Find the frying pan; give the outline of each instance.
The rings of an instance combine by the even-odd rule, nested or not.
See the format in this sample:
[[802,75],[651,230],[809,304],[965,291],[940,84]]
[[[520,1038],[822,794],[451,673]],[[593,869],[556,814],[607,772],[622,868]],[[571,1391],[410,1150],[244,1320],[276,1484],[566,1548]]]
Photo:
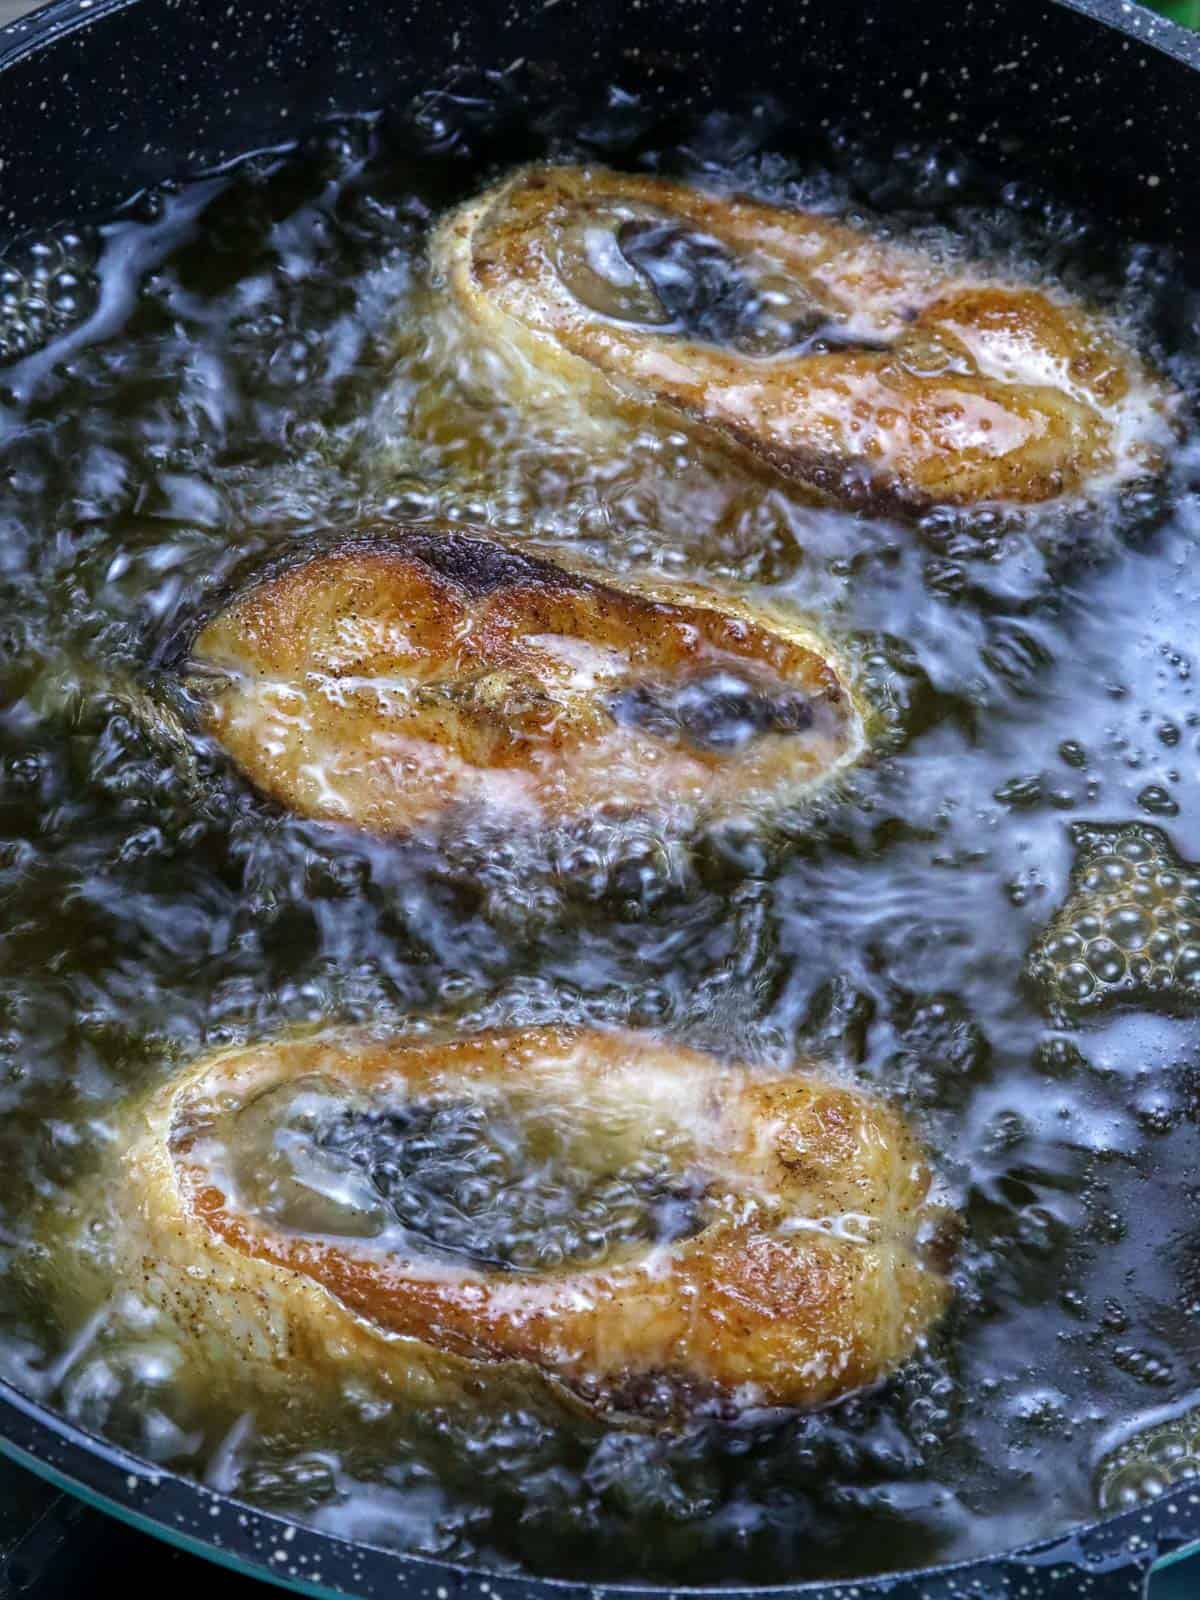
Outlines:
[[[257,145],[276,144],[325,115],[373,110],[464,71],[509,70],[551,107],[615,81],[665,110],[733,105],[753,94],[774,96],[801,131],[846,124],[887,138],[946,139],[989,156],[1011,174],[1063,192],[1136,235],[1174,245],[1185,268],[1200,265],[1200,42],[1135,5],[1113,0],[814,0],[646,0],[635,8],[600,0],[161,0],[59,0],[0,31],[0,241],[10,232],[106,209],[141,186],[209,167]],[[550,1600],[583,1586],[489,1574],[355,1544],[298,1526],[138,1460],[67,1422],[17,1390],[0,1382],[0,1452],[136,1526],[225,1564],[309,1594],[410,1595],[416,1600]],[[1056,1541],[967,1564],[863,1581],[728,1593],[817,1595],[842,1600],[1111,1600],[1142,1595],[1151,1568],[1200,1544],[1200,1492],[1184,1485],[1148,1506],[1069,1532]],[[603,1595],[652,1593],[634,1586],[606,1586]]]

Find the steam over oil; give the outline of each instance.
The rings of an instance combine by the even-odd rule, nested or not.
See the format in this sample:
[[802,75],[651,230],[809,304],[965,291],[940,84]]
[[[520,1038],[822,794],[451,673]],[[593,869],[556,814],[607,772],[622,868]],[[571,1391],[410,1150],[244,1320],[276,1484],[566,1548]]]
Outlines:
[[[847,137],[806,158],[769,107],[666,123],[616,89],[609,104],[523,120],[523,83],[462,86],[133,200],[104,226],[5,245],[0,276],[0,1372],[30,1392],[158,1462],[341,1534],[500,1569],[678,1584],[841,1576],[961,1557],[1054,1533],[1190,1471],[1200,1353],[1194,867],[1200,856],[1195,639],[1200,611],[1200,458],[1193,433],[1200,308],[1173,261],[946,149],[874,150]],[[949,1309],[890,1378],[823,1408],[697,1406],[669,1429],[584,1406],[565,1416],[514,1391],[486,1404],[401,1400],[354,1374],[340,1380],[334,1417],[301,1387],[255,1397],[205,1381],[155,1300],[114,1275],[112,1235],[87,1226],[81,1199],[111,1161],[124,1113],[223,1048],[365,1025],[418,1045],[450,1030],[629,1027],[771,1073],[814,1059],[840,1088],[893,1104],[933,1163],[936,1200],[961,1214]],[[1017,282],[1092,314],[1169,401],[1170,427],[1125,470],[1053,481],[1041,498],[814,502],[809,486],[654,406],[531,406],[427,265],[437,228],[525,164],[549,160],[680,181],[845,224],[974,280]],[[553,826],[517,829],[487,811],[372,830],[295,812],[205,730],[213,683],[183,670],[192,642],[253,571],[290,570],[320,543],[382,526],[432,534],[450,524],[629,593],[699,584],[826,643],[866,733],[852,760],[767,815],[735,806],[681,823],[630,804],[573,806]],[[344,1228],[412,1228],[441,1253],[519,1279],[551,1261],[682,1246],[702,1234],[707,1201],[686,1165],[655,1152],[590,1176],[563,1145],[519,1198],[505,1175],[531,1166],[518,1116],[451,1096],[403,1115],[321,1122],[323,1188],[264,1171],[259,1204]],[[770,360],[803,322],[772,285],[738,283],[722,250],[642,216],[599,264],[619,311]],[[621,735],[703,750],[805,733],[787,695],[706,672],[681,684],[623,684],[605,704]],[[50,1245],[75,1228],[69,1274]]]

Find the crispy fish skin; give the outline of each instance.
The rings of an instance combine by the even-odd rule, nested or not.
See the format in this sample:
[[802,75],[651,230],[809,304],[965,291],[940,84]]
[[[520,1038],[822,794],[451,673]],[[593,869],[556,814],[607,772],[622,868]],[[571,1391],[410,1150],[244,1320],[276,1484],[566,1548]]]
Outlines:
[[[397,529],[380,538],[349,540],[250,586],[199,631],[190,664],[204,695],[204,725],[260,789],[303,815],[392,835],[432,820],[461,803],[561,819],[609,806],[718,809],[795,794],[857,758],[865,742],[862,717],[832,655],[803,629],[702,588],[612,586],[462,531]],[[691,738],[673,701],[694,699],[708,737]],[[733,713],[733,744],[712,719],[723,703]],[[762,727],[737,721],[739,705]]]
[[[585,1411],[678,1419],[700,1404],[817,1406],[879,1379],[905,1360],[948,1302],[949,1290],[931,1240],[945,1224],[922,1152],[898,1113],[858,1092],[809,1076],[766,1077],[642,1034],[544,1027],[459,1036],[447,1042],[402,1042],[346,1031],[238,1047],[202,1059],[120,1114],[111,1159],[77,1209],[86,1229],[97,1207],[107,1212],[115,1284],[137,1292],[169,1319],[200,1370],[224,1392],[342,1383],[358,1372],[414,1403],[531,1390]],[[313,1083],[351,1103],[387,1108],[441,1094],[483,1097],[513,1091],[589,1119],[615,1159],[662,1147],[707,1185],[705,1224],[689,1237],[620,1245],[599,1263],[516,1272],[413,1251],[410,1234],[347,1237],[290,1228],[244,1202],[229,1152],[238,1116],[275,1090]]]
[[[1169,441],[1172,401],[1164,386],[1098,315],[1043,288],[991,280],[821,216],[597,167],[528,167],[443,220],[432,244],[432,264],[456,303],[486,338],[511,355],[518,388],[533,396],[552,378],[612,400],[620,396],[666,408],[820,497],[857,502],[877,498],[918,506],[989,501],[1038,502],[1153,471]],[[598,260],[596,239],[614,244],[620,227],[665,218],[725,251],[766,286],[798,300],[833,333],[833,346],[747,354],[658,324],[649,283],[630,262],[607,252],[616,312],[607,315],[583,303],[566,280]],[[635,315],[620,316],[620,293],[633,297]]]

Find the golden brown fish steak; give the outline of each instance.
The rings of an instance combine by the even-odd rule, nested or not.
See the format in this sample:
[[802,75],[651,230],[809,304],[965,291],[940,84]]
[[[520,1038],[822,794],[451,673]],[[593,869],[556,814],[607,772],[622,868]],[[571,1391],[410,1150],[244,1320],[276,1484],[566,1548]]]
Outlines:
[[447,530],[397,529],[382,537],[348,541],[252,583],[202,628],[189,664],[204,701],[204,724],[259,788],[303,815],[393,834],[433,820],[454,805],[552,818],[582,816],[602,806],[697,813],[790,799],[858,757],[864,744],[863,718],[831,652],[803,628],[702,587],[611,585],[515,551],[491,539]]
[[1043,501],[1153,471],[1170,437],[1168,393],[1115,330],[1099,315],[1050,288],[996,279],[822,216],[599,167],[526,168],[446,218],[434,239],[434,272],[488,343],[508,355],[517,392],[531,398],[555,384],[610,405],[623,399],[667,409],[819,496],[856,502],[876,497],[910,504]]
[[573,1406],[671,1419],[708,1406],[817,1406],[879,1379],[905,1360],[946,1305],[949,1289],[937,1258],[946,1215],[931,1199],[927,1162],[899,1114],[864,1094],[808,1075],[767,1076],[637,1033],[546,1026],[411,1042],[345,1031],[237,1047],[200,1060],[119,1114],[109,1160],[82,1197],[74,1222],[94,1236],[102,1214],[116,1287],[135,1290],[168,1319],[199,1372],[223,1393],[342,1383],[355,1372],[414,1402],[529,1384]]

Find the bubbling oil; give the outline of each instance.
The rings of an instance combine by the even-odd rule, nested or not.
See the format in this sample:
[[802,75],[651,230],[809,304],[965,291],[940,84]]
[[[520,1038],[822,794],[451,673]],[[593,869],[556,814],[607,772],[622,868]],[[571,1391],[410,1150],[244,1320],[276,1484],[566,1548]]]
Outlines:
[[369,1237],[421,1256],[482,1268],[525,1272],[598,1265],[625,1247],[641,1243],[659,1245],[696,1234],[704,1225],[704,1179],[672,1164],[668,1150],[654,1150],[634,1159],[612,1149],[614,1129],[586,1117],[548,1110],[532,1096],[493,1094],[485,1098],[440,1093],[393,1107],[350,1105],[324,1085],[303,1083],[264,1093],[238,1113],[234,1126],[233,1177],[249,1209],[287,1230],[343,1237]]
[[[1200,451],[1187,433],[1164,480],[1086,506],[930,512],[909,522],[818,507],[648,417],[595,420],[521,411],[499,395],[486,353],[439,316],[423,253],[435,219],[524,157],[589,157],[816,208],[1097,298],[1189,397],[1200,379],[1200,322],[1169,255],[1107,235],[1081,214],[942,149],[872,150],[845,137],[801,158],[765,108],[667,124],[616,94],[607,112],[524,125],[488,90],[428,97],[406,117],[348,122],[184,185],[141,194],[93,235],[61,233],[0,285],[0,889],[0,1372],[33,1394],[156,1461],[337,1533],[498,1569],[681,1583],[791,1582],[958,1559],[1060,1531],[1124,1499],[1107,1471],[1114,1425],[1183,1414],[1200,1372],[1196,1022],[1190,991],[1121,989],[1082,1016],[1048,1006],[1026,964],[1071,891],[1072,828],[1154,828],[1181,863],[1200,861],[1200,720],[1193,643],[1200,610]],[[407,1029],[548,1022],[631,1023],[774,1067],[809,1053],[896,1100],[925,1138],[964,1220],[952,1317],[892,1382],[817,1414],[715,1417],[664,1435],[504,1408],[396,1410],[364,1384],[347,1388],[335,1417],[314,1414],[302,1391],[246,1414],[220,1393],[197,1395],[169,1331],[136,1296],[111,1294],[100,1227],[71,1302],[56,1293],[30,1218],[64,1206],[111,1136],[113,1107],[205,1048],[332,1019]],[[410,523],[475,520],[546,553],[577,551],[611,570],[737,583],[831,632],[875,714],[875,759],[769,830],[734,816],[682,837],[602,809],[573,829],[525,838],[478,819],[464,832],[381,840],[283,815],[248,788],[196,730],[171,651],[243,562],[389,516]],[[434,1247],[523,1262],[521,1252],[619,1249],[621,1236],[689,1227],[702,1201],[670,1167],[592,1177],[565,1137],[535,1159],[507,1116],[438,1104],[401,1128],[306,1107],[282,1167],[254,1163],[266,1206],[316,1205],[340,1227],[417,1226]],[[821,335],[766,285],[727,285],[722,262],[642,228],[625,241],[658,306],[752,344]],[[733,741],[802,711],[739,680],[621,708],[700,740]]]
[[19,237],[0,252],[0,365],[10,364],[39,349],[85,319],[95,308],[97,283],[94,270],[95,242],[89,230],[63,227],[40,237]]
[[1073,832],[1076,851],[1070,895],[1031,953],[1030,974],[1044,989],[1051,1007],[1066,1013],[1137,999],[1194,1011],[1200,980],[1200,872],[1179,859],[1161,828],[1131,822],[1123,826],[1078,827]]
[[1098,1471],[1097,1496],[1101,1508],[1106,1511],[1127,1510],[1154,1500],[1176,1485],[1200,1477],[1200,1420],[1193,1409],[1152,1422],[1103,1458]]

